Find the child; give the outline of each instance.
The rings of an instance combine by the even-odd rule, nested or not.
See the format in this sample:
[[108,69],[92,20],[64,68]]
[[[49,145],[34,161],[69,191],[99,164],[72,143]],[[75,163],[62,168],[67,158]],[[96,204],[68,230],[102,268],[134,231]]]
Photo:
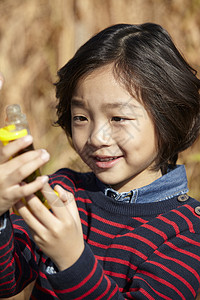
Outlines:
[[[58,103],[57,107],[58,123],[65,131],[79,155],[93,171],[86,173],[80,173],[64,168],[49,177],[50,185],[60,194],[58,198],[47,183],[48,177],[43,176],[28,184],[19,184],[26,176],[50,159],[48,153],[43,150],[30,151],[9,161],[9,157],[32,142],[32,138],[28,136],[13,142],[1,149],[0,158],[1,163],[0,196],[1,233],[0,238],[0,297],[9,297],[20,291],[29,283],[36,280],[31,299],[196,299],[200,284],[200,203],[187,195],[188,189],[184,166],[176,165],[178,154],[190,146],[198,137],[200,125],[200,80],[196,78],[196,73],[187,63],[175,47],[168,34],[161,26],[149,23],[138,25],[119,24],[109,27],[90,39],[58,73],[60,80],[56,83]],[[51,206],[52,213],[32,194],[40,188]],[[19,216],[13,215],[9,216],[8,210],[14,203],[24,221]],[[19,199],[25,196],[30,210]]]

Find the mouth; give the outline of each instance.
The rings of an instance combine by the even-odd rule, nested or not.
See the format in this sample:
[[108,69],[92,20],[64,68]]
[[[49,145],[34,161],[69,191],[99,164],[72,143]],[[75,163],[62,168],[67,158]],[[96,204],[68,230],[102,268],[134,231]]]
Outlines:
[[105,162],[113,160],[119,157],[97,157],[99,156],[95,157],[95,158],[97,161],[101,161],[101,162],[105,161]]
[[94,158],[95,164],[98,168],[105,169],[107,169],[112,167],[119,162],[122,158],[122,156],[95,156]]

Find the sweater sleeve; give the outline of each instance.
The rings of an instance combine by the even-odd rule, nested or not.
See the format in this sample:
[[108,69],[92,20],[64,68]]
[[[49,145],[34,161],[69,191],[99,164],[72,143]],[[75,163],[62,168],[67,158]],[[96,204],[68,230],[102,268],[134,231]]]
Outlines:
[[81,256],[77,262],[72,266],[68,269],[51,275],[47,274],[47,277],[59,299],[118,299],[124,299],[124,295],[120,293],[117,285],[114,280],[105,275],[101,266],[95,257],[87,244],[85,244],[85,248]]
[[[165,243],[158,249],[136,270],[135,275],[131,278],[129,283],[124,290],[120,290],[113,278],[105,274],[100,264],[95,257],[87,244],[84,251],[78,261],[68,269],[51,275],[47,274],[48,279],[59,299],[136,299],[178,299],[195,299],[200,285],[200,234],[183,234]],[[193,250],[191,252],[191,246],[191,242]]]
[[5,297],[10,297],[18,293],[24,289],[29,283],[36,279],[38,273],[37,260],[37,256],[36,252],[35,245],[30,239],[27,227],[20,217],[13,214],[12,217],[13,225],[10,218],[9,213],[6,213],[6,227],[0,231],[0,298]]

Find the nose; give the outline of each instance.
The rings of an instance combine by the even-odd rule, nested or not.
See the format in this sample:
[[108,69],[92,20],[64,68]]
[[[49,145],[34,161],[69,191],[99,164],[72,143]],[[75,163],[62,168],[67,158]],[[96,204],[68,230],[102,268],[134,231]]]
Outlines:
[[110,126],[108,122],[107,123],[99,124],[95,126],[92,129],[89,136],[88,140],[88,144],[89,144],[94,147],[99,147],[97,148],[104,146],[110,146],[112,142],[112,131]]

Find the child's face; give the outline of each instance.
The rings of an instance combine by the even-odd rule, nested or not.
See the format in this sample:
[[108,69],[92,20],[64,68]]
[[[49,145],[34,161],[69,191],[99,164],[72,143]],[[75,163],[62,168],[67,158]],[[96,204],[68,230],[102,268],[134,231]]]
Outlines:
[[119,192],[125,192],[148,184],[161,176],[160,172],[150,170],[157,154],[156,145],[156,138],[153,123],[143,105],[131,96],[116,80],[112,73],[111,66],[106,66],[92,72],[92,73],[80,81],[73,95],[71,108],[72,120],[72,139],[75,149],[83,160],[93,171],[100,180],[105,183],[110,185]]

